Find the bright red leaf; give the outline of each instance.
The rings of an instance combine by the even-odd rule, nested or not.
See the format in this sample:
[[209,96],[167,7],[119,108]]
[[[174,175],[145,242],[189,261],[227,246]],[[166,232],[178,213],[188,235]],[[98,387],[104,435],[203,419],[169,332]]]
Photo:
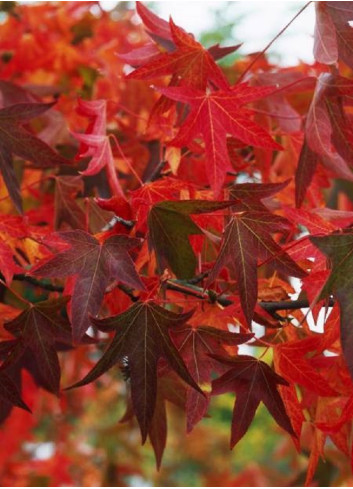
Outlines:
[[158,89],[161,93],[174,100],[190,105],[190,112],[175,138],[169,144],[180,147],[189,145],[195,138],[201,134],[205,143],[205,148],[209,181],[216,195],[219,195],[227,171],[232,169],[227,148],[227,134],[234,136],[249,145],[271,149],[282,149],[264,129],[252,120],[252,111],[243,107],[245,105],[268,95],[274,91],[273,87],[251,87],[244,83],[235,86],[228,90],[222,90],[214,92],[207,92],[185,87],[176,88],[172,87]]
[[179,27],[170,18],[170,30],[176,49],[169,53],[162,53],[153,58],[147,63],[132,72],[127,78],[142,79],[151,79],[166,75],[173,74],[173,79],[172,86],[181,83],[196,89],[202,90],[206,88],[207,82],[210,81],[219,88],[227,90],[229,85],[221,69],[217,66],[212,57],[206,49],[189,34]]

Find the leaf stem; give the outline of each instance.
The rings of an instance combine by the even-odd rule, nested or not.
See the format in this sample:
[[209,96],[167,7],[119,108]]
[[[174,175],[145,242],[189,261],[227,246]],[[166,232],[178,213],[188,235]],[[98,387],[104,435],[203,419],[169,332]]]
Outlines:
[[22,302],[28,305],[29,305],[32,303],[30,302],[24,298],[8,285],[4,280],[0,279],[0,284],[7,288],[14,296]]
[[144,184],[143,182],[125,155],[116,136],[113,134],[109,134],[109,137],[112,138],[121,156],[125,163],[132,173],[140,185],[143,186]]
[[237,81],[237,83],[239,83],[243,80],[245,76],[255,64],[262,56],[272,45],[285,31],[294,21],[308,6],[308,5],[313,2],[309,1],[298,11],[295,15],[281,30],[265,47],[250,63],[245,69]]

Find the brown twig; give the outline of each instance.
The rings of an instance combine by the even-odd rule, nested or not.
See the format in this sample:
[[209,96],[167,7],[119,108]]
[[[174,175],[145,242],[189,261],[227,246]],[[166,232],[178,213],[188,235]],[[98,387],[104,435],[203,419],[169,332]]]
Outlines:
[[[201,274],[189,280],[184,280],[170,279],[165,282],[167,289],[176,291],[186,295],[198,298],[210,302],[217,303],[224,307],[232,305],[233,301],[227,295],[221,294],[217,294],[213,289],[204,289],[195,285],[208,275],[208,271]],[[258,304],[267,312],[271,314],[281,310],[294,310],[310,308],[310,302],[306,299],[298,299],[296,300],[274,301],[259,301]],[[63,292],[65,288],[61,285],[55,285],[46,281],[40,280],[25,274],[15,274],[13,280],[24,281],[48,291]],[[134,289],[120,283],[116,286],[130,298],[132,302],[137,302],[140,297],[134,294]],[[333,307],[335,300],[331,297],[324,306]]]

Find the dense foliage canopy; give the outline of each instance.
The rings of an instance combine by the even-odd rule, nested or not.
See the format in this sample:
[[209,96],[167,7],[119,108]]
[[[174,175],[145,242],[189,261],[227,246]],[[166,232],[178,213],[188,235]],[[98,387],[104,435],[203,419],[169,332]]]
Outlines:
[[[353,185],[352,99],[353,95],[353,2],[317,2],[314,47],[315,63],[284,68],[269,62],[266,52],[237,57],[230,65],[217,63],[240,46],[204,46],[175,22],[162,20],[139,1],[135,11],[122,1],[112,12],[103,11],[98,2],[43,2],[32,6],[1,1],[3,21],[0,25],[0,353],[1,485],[118,485],[131,483],[133,477],[178,486],[173,474],[178,457],[198,461],[202,485],[300,485],[304,480],[322,485],[352,483],[349,467],[352,456],[353,377]],[[271,458],[281,460],[278,469],[256,462],[235,471],[222,462],[222,453],[230,447],[242,450],[255,422],[262,443],[276,436]],[[149,439],[160,473],[143,468],[138,444]],[[168,422],[172,428],[169,442],[184,455],[170,455],[163,467]],[[226,423],[226,433],[219,443],[213,423]],[[45,456],[39,456],[40,441],[50,442]],[[324,470],[319,459],[327,460]]]

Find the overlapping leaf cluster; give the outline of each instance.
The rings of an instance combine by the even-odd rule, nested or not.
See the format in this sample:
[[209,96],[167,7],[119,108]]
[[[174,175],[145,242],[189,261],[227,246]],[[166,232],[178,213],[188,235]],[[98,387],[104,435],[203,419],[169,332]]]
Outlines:
[[[0,27],[0,175],[0,312],[0,418],[5,427],[20,409],[36,412],[40,389],[60,397],[65,412],[114,381],[116,398],[127,407],[123,422],[136,418],[143,442],[150,438],[159,468],[167,441],[167,400],[183,410],[188,433],[212,412],[213,396],[229,394],[236,396],[229,436],[231,448],[247,433],[261,402],[282,431],[287,431],[297,449],[310,450],[306,483],[312,480],[328,436],[344,457],[351,457],[351,429],[353,389],[352,280],[353,224],[352,41],[353,2],[317,2],[314,47],[315,62],[282,69],[268,61],[265,53],[242,57],[224,69],[216,62],[240,46],[206,48],[180,26],[159,18],[138,1],[136,11],[143,23],[136,25],[135,13],[123,7],[107,14],[96,2],[65,2],[9,6],[6,20]],[[323,332],[317,333],[302,309],[311,306],[314,318],[320,315]],[[299,291],[298,299],[289,296]]]

